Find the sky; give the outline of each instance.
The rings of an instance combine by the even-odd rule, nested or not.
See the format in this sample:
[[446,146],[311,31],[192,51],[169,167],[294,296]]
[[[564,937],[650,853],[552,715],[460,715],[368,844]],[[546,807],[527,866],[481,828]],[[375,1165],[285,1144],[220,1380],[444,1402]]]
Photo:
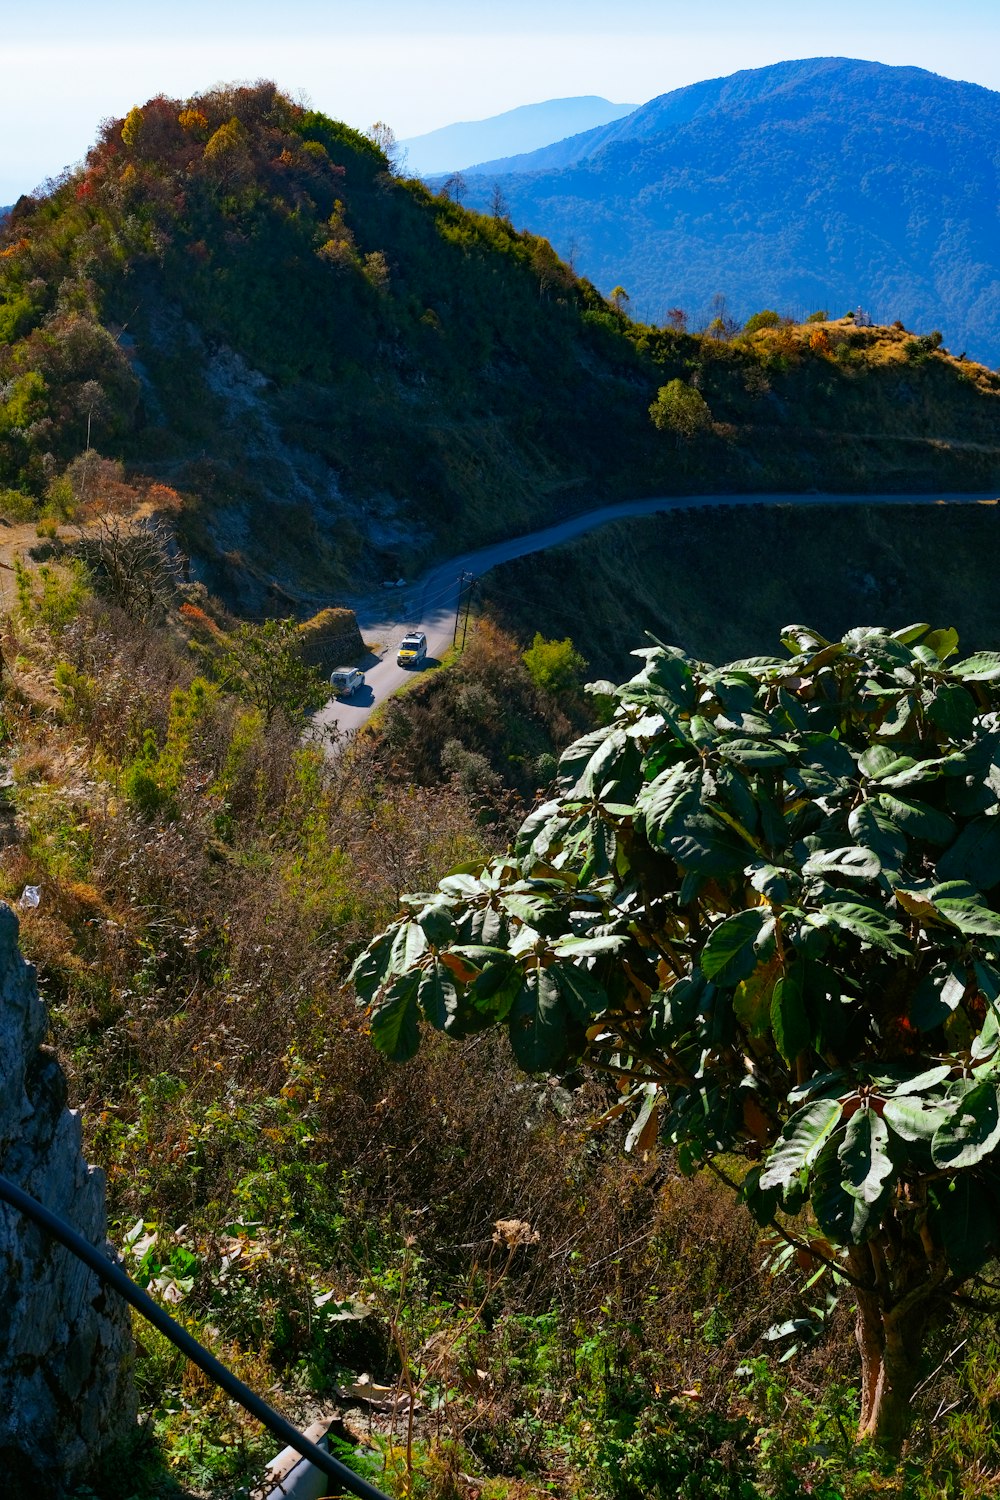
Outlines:
[[858,0],[614,0],[367,0],[127,0],[36,0],[29,5],[0,0],[0,206],[83,158],[103,117],[120,116],[158,92],[183,99],[223,81],[264,77],[361,130],[384,119],[401,139],[461,120],[474,120],[540,100],[586,94],[637,103],[693,82],[786,59],[838,55],[915,66],[1000,90],[1000,3],[995,0]]

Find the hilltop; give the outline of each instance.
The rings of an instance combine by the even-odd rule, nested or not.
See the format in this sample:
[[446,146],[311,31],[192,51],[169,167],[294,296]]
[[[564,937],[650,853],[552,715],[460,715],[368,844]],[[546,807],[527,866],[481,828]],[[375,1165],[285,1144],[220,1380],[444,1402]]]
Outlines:
[[469,203],[484,206],[498,183],[515,222],[546,236],[604,291],[622,282],[643,317],[662,318],[671,305],[686,310],[693,326],[708,319],[710,298],[723,291],[740,320],[765,305],[802,316],[817,306],[840,310],[861,304],[880,320],[941,329],[949,346],[995,365],[1000,359],[1000,307],[995,292],[999,271],[995,144],[1000,126],[1000,93],[917,69],[841,58],[815,58],[744,71],[663,94],[622,119],[532,153],[481,165],[468,175]]
[[[159,97],[104,125],[84,164],[39,199],[21,199],[0,231],[0,497],[5,515],[60,514],[82,501],[168,498],[197,576],[241,610],[287,612],[419,567],[437,551],[484,543],[620,496],[708,490],[906,490],[991,488],[1000,478],[996,376],[902,330],[861,328],[841,319],[795,329],[780,322],[734,341],[723,324],[706,338],[631,322],[620,297],[608,301],[557,257],[546,240],[514,229],[503,211],[481,214],[394,175],[379,145],[263,84],[214,90],[186,102]],[[674,380],[700,400],[706,420],[691,435],[653,427],[649,405]]]

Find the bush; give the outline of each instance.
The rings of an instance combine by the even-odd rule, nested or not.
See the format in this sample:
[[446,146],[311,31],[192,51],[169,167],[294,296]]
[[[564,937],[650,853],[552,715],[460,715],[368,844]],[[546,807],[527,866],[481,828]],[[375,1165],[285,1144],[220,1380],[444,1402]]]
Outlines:
[[744,335],[752,334],[762,329],[769,329],[781,326],[783,320],[777,312],[771,309],[764,309],[748,318],[742,331]]
[[0,519],[13,523],[20,523],[33,520],[37,512],[36,503],[33,497],[15,489],[1,489],[0,494]]
[[656,399],[649,407],[649,414],[654,426],[659,430],[672,432],[678,440],[689,440],[712,426],[712,415],[707,403],[701,393],[680,379],[675,379],[659,389]]

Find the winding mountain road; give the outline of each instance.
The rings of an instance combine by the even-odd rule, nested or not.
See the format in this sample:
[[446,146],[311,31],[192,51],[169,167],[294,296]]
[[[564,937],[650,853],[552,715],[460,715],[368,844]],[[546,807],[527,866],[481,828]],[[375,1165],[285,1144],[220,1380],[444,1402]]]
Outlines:
[[519,536],[438,563],[419,579],[396,592],[387,590],[356,610],[362,635],[388,640],[381,658],[366,670],[366,686],[350,699],[332,699],[312,717],[316,732],[355,730],[365,723],[372,711],[414,674],[396,665],[396,644],[406,629],[421,629],[428,639],[428,662],[440,657],[453,643],[462,574],[477,577],[506,562],[565,543],[601,527],[623,519],[687,509],[736,506],[780,506],[924,504],[957,504],[998,503],[996,494],[766,494],[756,493],[647,498],[608,505],[577,515],[533,533]]

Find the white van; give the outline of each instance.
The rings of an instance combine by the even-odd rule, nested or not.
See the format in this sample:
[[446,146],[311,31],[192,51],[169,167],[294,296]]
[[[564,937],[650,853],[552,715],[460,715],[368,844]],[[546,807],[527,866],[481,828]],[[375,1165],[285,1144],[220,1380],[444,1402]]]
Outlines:
[[365,676],[359,669],[352,667],[342,667],[334,670],[330,679],[330,683],[336,697],[341,698],[350,697],[365,684]]

